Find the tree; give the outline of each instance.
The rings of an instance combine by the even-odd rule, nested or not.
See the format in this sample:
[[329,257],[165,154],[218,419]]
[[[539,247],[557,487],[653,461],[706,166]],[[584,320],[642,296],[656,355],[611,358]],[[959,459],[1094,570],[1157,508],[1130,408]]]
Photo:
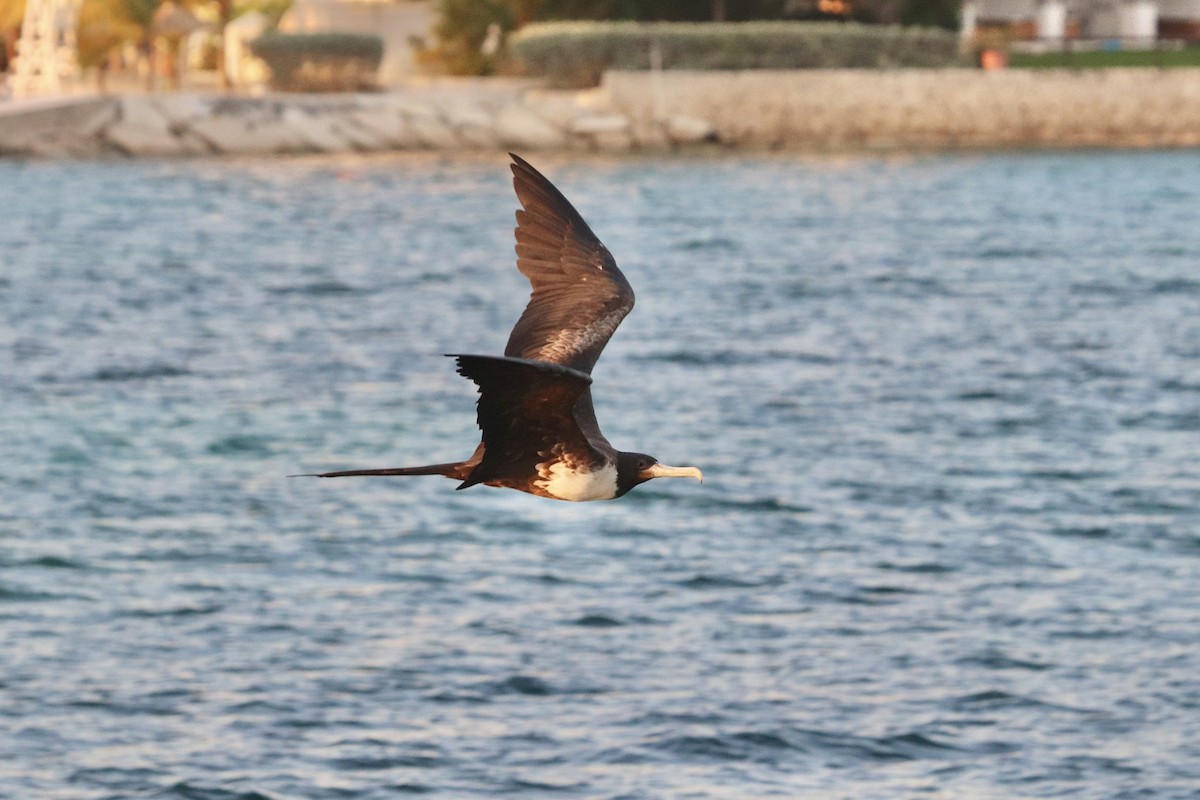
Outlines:
[[23,23],[25,0],[0,0],[0,71],[7,71],[9,65],[15,55],[15,47],[19,26]]

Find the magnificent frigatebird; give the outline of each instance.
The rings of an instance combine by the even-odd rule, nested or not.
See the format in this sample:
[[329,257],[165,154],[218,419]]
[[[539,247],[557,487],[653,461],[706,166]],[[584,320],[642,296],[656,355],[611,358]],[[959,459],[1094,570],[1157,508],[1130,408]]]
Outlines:
[[477,420],[483,439],[470,458],[464,461],[414,467],[352,470],[322,473],[314,477],[441,475],[461,481],[458,490],[481,484],[514,489],[549,498],[572,501],[601,500],[620,497],[639,484],[658,477],[703,477],[696,467],[669,467],[642,453],[618,451],[602,435],[595,416],[590,389],[592,368],[618,325],[634,306],[634,292],[609,252],[570,203],[551,182],[520,157],[511,154],[515,191],[523,209],[516,212],[517,267],[530,281],[533,295],[509,337],[503,356],[454,354],[458,372],[478,386]]

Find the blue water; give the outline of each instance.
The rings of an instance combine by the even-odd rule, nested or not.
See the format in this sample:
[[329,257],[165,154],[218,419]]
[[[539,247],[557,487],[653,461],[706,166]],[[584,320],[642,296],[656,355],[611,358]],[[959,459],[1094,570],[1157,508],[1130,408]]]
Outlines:
[[523,798],[1198,798],[1200,787],[1200,152],[867,158],[535,159],[575,201],[625,269],[640,298],[595,371],[597,415],[613,444],[704,469],[706,482],[656,481],[613,503],[567,504],[481,487],[458,493],[446,479],[286,480],[286,473],[455,460],[474,448],[473,390],[442,352],[499,352],[528,292],[512,261],[512,194],[503,157],[402,157],[160,163],[0,163],[0,796],[7,798]]

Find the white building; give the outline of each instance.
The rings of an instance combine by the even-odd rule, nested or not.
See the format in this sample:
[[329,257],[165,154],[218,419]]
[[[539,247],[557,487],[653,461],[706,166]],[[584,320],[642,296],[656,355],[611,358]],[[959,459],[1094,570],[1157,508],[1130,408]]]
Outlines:
[[394,83],[412,75],[415,69],[411,39],[428,36],[434,19],[434,13],[428,0],[295,0],[280,22],[279,30],[291,33],[343,32],[380,35],[384,43],[384,55],[380,70],[380,80],[385,84]]
[[1200,0],[965,0],[962,13],[962,34],[969,37],[981,31],[1002,30],[1021,40],[1061,41],[1067,39],[1106,40],[1147,43],[1162,40],[1200,41]]

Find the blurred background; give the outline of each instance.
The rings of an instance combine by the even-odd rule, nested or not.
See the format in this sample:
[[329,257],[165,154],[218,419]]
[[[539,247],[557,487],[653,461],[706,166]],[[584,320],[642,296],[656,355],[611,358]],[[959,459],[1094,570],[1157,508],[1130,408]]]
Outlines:
[[[0,144],[0,798],[250,800],[374,798],[1193,798],[1200,781],[1200,236],[1200,81],[1192,0],[1105,2],[466,2],[147,3],[140,0],[0,0],[6,42]],[[630,278],[639,300],[594,371],[597,417],[613,444],[704,469],[706,482],[655,481],[612,503],[569,504],[438,479],[288,480],[289,473],[459,460],[475,448],[474,390],[442,352],[499,353],[530,291],[512,257],[514,199],[506,149],[524,155],[572,200]]]
[[[872,27],[905,26],[958,33],[964,53],[993,67],[1011,61],[1026,66],[1200,65],[1194,45],[1200,40],[1200,4],[1193,0],[762,0],[186,0],[5,0],[0,5],[0,72],[8,73],[9,93],[45,92],[52,82],[88,83],[100,89],[168,86],[251,90],[272,81],[287,86],[281,42],[287,40],[292,58],[361,60],[369,65],[362,79],[378,86],[394,86],[418,75],[528,75],[578,81],[587,74],[555,75],[547,59],[572,56],[590,69],[629,68],[647,57],[629,42],[630,26],[597,26],[605,35],[584,53],[546,53],[570,49],[552,23],[619,21],[662,22],[857,22]],[[750,48],[736,38],[708,42],[701,53],[695,41],[687,54],[667,41],[665,66],[711,69],[757,66],[755,56],[778,68],[814,66],[794,51],[822,30],[781,25],[759,29],[777,37],[790,33],[800,42],[784,48],[767,38]],[[825,66],[862,66],[863,53],[835,52],[824,55]],[[889,64],[900,66],[914,57],[903,44],[892,43]],[[265,34],[277,34],[256,50],[251,44]],[[303,39],[303,34],[323,34],[325,38]]]

